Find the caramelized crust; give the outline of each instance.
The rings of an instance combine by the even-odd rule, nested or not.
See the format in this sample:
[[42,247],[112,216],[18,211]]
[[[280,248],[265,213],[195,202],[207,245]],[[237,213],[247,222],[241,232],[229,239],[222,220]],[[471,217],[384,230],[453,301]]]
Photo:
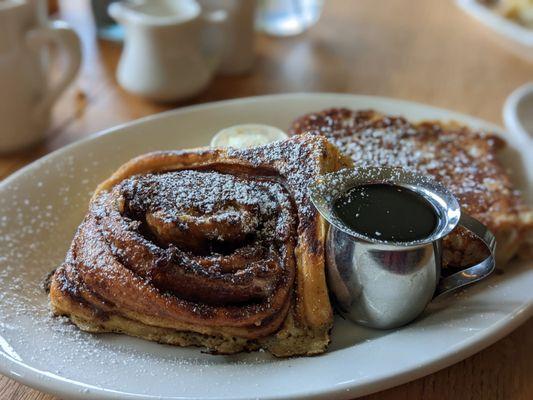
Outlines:
[[[497,238],[498,245],[496,257],[500,267],[516,255],[527,257],[533,254],[533,213],[514,188],[508,175],[498,160],[497,155],[505,146],[505,142],[497,136],[473,130],[455,123],[443,123],[435,121],[412,123],[401,117],[386,116],[372,110],[355,111],[341,108],[330,109],[300,117],[293,124],[290,130],[292,135],[312,132],[325,136],[360,167],[389,165],[402,167],[431,176],[449,188],[457,197],[463,211],[481,221],[493,231]],[[458,228],[444,240],[444,267],[466,266],[477,262],[486,256],[483,244],[462,228]]]
[[320,353],[324,351],[329,341],[332,316],[324,274],[324,251],[325,223],[308,200],[307,185],[321,174],[337,170],[350,163],[326,139],[313,135],[303,135],[289,140],[249,150],[200,149],[150,153],[128,162],[98,187],[91,201],[88,214],[78,229],[65,261],[56,271],[51,280],[50,296],[53,313],[68,316],[82,329],[94,332],[119,332],[172,344],[207,346],[212,352],[227,353],[264,348],[279,356]]

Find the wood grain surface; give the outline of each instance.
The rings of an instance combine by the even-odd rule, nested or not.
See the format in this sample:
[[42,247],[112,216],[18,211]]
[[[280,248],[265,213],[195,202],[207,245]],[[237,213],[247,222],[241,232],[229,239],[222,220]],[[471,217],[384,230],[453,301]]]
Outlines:
[[[247,75],[216,78],[205,92],[189,101],[171,104],[155,104],[125,93],[116,83],[114,74],[121,50],[121,45],[96,41],[88,0],[64,0],[61,4],[61,16],[75,28],[83,42],[83,65],[78,79],[56,105],[51,133],[55,136],[46,142],[24,152],[0,157],[0,179],[44,154],[97,131],[147,115],[187,105],[225,99],[264,94],[309,91],[340,92],[379,95],[407,99],[459,111],[501,124],[501,108],[506,97],[518,86],[533,79],[533,66],[501,47],[493,33],[460,11],[452,0],[326,0],[323,15],[317,25],[303,35],[281,39],[258,35],[256,42],[257,59],[253,70]],[[513,333],[481,352],[455,365],[416,381],[366,397],[373,400],[404,399],[533,399],[533,319],[529,321]],[[0,375],[0,400],[51,400],[56,398],[28,388]]]

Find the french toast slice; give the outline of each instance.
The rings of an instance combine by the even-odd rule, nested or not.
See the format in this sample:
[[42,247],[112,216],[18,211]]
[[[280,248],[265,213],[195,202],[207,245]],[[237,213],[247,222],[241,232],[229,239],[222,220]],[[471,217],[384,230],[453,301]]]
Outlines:
[[[343,152],[351,158],[357,167],[374,166],[396,166],[412,170],[433,177],[451,190],[456,196],[464,212],[476,218],[489,227],[497,238],[497,265],[502,266],[515,256],[530,258],[533,254],[533,212],[513,186],[509,175],[497,157],[506,145],[505,141],[494,134],[473,130],[454,122],[425,121],[414,123],[402,117],[385,115],[373,110],[352,110],[344,108],[333,108],[299,117],[292,125],[289,132],[293,135],[311,132],[325,136]],[[467,231],[459,227],[444,239],[443,267],[447,268],[470,266],[485,257],[487,251],[482,243]]]

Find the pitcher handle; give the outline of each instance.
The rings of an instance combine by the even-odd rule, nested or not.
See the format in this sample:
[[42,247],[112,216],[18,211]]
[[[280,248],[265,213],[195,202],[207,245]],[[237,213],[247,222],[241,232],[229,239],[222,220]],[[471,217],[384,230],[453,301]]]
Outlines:
[[58,82],[49,87],[36,106],[34,115],[37,119],[49,111],[57,99],[74,79],[79,69],[81,62],[81,56],[80,41],[76,33],[63,21],[52,21],[48,26],[36,28],[31,30],[27,33],[26,40],[29,47],[35,51],[39,50],[44,46],[51,43],[57,46],[60,53],[66,55],[66,62]]
[[483,224],[474,218],[465,214],[461,214],[459,225],[465,228],[471,232],[483,242],[490,252],[489,256],[477,264],[474,265],[444,278],[441,278],[437,285],[434,297],[436,297],[459,288],[481,280],[491,274],[495,268],[495,260],[496,240],[492,232]]

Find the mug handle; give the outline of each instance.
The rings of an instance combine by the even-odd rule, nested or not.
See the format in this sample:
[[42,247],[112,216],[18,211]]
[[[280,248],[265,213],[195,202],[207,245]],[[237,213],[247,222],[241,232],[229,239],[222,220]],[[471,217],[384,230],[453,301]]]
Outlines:
[[491,274],[495,268],[495,258],[496,240],[492,232],[483,224],[474,218],[465,214],[461,214],[459,225],[465,228],[471,232],[483,242],[490,252],[489,256],[479,263],[439,280],[434,297],[436,297],[459,288],[481,280]]
[[34,113],[35,118],[41,118],[43,114],[49,112],[55,102],[76,76],[81,64],[81,49],[79,37],[64,21],[51,21],[48,26],[31,29],[26,35],[26,42],[30,49],[37,51],[46,45],[51,44],[56,45],[60,52],[66,56],[66,61],[58,82],[48,88],[45,93],[36,106]]

